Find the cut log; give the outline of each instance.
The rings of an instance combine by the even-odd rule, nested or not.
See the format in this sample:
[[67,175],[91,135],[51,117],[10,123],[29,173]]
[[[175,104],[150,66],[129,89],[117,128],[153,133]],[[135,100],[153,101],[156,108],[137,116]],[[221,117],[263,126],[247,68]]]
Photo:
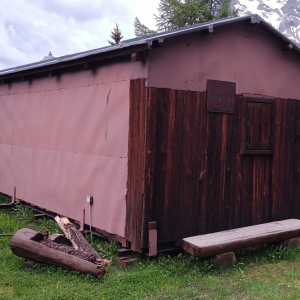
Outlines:
[[27,228],[23,228],[14,235],[11,240],[11,249],[14,254],[18,256],[26,258],[32,260],[50,264],[62,267],[71,270],[77,271],[97,277],[101,277],[105,275],[106,269],[101,265],[97,265],[90,262],[77,257],[48,247],[38,242],[44,239],[43,234],[39,233]]
[[57,216],[56,215],[55,220],[65,235],[71,242],[75,250],[80,250],[87,253],[93,253],[95,257],[95,259],[101,259],[100,255],[96,252],[86,240],[79,230],[77,229],[75,225],[71,223],[67,217],[61,217]]

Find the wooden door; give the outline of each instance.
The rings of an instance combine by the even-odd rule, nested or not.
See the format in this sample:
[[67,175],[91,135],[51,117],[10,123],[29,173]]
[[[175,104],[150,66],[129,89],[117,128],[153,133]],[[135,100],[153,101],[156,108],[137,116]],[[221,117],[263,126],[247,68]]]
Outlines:
[[273,154],[274,131],[273,110],[273,99],[266,99],[246,98],[244,106],[244,124],[245,128],[244,143],[244,154]]
[[243,148],[242,152],[243,174],[242,202],[241,205],[242,213],[241,220],[242,226],[252,225],[270,221],[271,215],[272,176],[272,164],[274,137],[274,100],[269,98],[250,98],[244,98],[244,114],[242,122],[243,130]]

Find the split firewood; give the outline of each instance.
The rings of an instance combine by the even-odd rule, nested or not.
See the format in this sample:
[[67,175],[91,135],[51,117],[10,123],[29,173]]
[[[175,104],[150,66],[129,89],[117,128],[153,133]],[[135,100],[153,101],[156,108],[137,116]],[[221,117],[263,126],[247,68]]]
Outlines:
[[74,249],[89,253],[93,253],[95,257],[95,259],[101,259],[100,255],[96,252],[86,240],[79,230],[77,229],[75,225],[71,223],[67,217],[61,217],[57,216],[56,215],[55,220],[65,235],[71,242],[74,248]]
[[39,233],[27,228],[23,228],[16,233],[12,238],[11,243],[11,249],[14,254],[18,256],[26,258],[32,260],[46,263],[51,264],[72,270],[75,270],[83,273],[90,274],[96,277],[102,277],[106,273],[106,269],[103,265],[99,265],[67,253],[62,252],[42,244],[45,243],[43,234]]
[[71,223],[67,217],[63,217],[57,216],[56,215],[55,220],[65,235],[71,242],[74,248],[74,249],[83,251],[84,252],[93,254],[95,258],[95,263],[105,266],[110,264],[111,263],[109,260],[103,259],[100,256],[92,247],[86,240],[79,230],[77,229],[75,225]]

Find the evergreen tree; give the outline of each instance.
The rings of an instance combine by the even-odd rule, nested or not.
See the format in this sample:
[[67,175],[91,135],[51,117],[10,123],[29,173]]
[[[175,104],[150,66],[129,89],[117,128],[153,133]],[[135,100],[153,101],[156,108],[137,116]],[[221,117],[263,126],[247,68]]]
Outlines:
[[169,30],[213,20],[231,16],[237,16],[237,11],[235,10],[231,12],[230,4],[231,0],[160,0],[158,11],[158,15],[154,15],[156,22],[157,31],[151,30],[141,23],[137,17],[134,23],[136,37],[137,36],[142,36],[147,34]]
[[157,31],[149,29],[146,25],[142,24],[138,18],[136,16],[134,23],[134,32],[137,37],[153,34],[158,32]]
[[111,32],[110,37],[113,40],[111,41],[108,40],[108,41],[110,45],[114,45],[119,44],[122,38],[123,38],[121,30],[120,31],[119,26],[116,22],[116,25]]

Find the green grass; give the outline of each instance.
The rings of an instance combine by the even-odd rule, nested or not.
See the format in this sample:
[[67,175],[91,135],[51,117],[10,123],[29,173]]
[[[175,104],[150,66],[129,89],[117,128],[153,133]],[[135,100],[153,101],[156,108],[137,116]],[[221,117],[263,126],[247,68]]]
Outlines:
[[[265,245],[249,250],[244,250],[237,253],[237,264],[233,267],[222,270],[214,269],[212,260],[199,260],[187,254],[180,254],[174,257],[161,255],[156,259],[146,259],[138,255],[134,264],[126,269],[113,263],[108,269],[106,276],[102,279],[97,279],[87,275],[44,264],[37,264],[32,270],[23,270],[22,265],[25,260],[12,254],[10,248],[10,237],[1,237],[0,242],[0,299],[158,299],[300,299],[300,248],[290,250],[280,247],[269,247]],[[33,212],[22,206],[18,206],[13,212],[0,211],[0,233],[12,234],[23,227],[28,227],[41,232],[47,227],[51,233],[61,231],[53,220],[45,219],[41,220],[37,223],[33,223]],[[118,243],[103,241],[94,237],[93,246],[103,257],[113,260],[117,254]]]

